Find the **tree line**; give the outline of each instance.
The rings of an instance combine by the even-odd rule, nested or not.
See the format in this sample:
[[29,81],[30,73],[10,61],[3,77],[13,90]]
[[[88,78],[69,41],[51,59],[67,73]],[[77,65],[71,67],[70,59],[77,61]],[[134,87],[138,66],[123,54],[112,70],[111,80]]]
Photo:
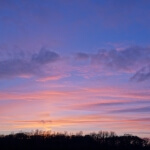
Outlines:
[[92,133],[84,135],[83,136],[83,132],[80,132],[76,134],[68,134],[67,132],[61,133],[51,133],[50,131],[46,131],[48,132],[36,130],[36,132],[24,133],[22,132],[14,134],[13,133],[8,135],[0,135],[0,149],[3,150],[82,150],[133,150],[150,150],[150,139],[146,138],[140,138],[140,137],[127,134],[123,135],[124,136],[119,136],[112,132],[101,131],[97,133]]

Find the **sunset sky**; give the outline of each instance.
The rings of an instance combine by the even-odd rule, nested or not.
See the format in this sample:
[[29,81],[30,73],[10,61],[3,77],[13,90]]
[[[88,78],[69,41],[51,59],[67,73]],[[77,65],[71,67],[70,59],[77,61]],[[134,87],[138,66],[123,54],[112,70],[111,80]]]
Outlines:
[[120,135],[127,133],[144,137],[150,137],[150,0],[0,0],[0,134],[8,134],[12,132],[40,130],[49,130],[58,132],[62,132],[66,131],[74,133],[81,131],[85,133],[101,131],[113,131]]

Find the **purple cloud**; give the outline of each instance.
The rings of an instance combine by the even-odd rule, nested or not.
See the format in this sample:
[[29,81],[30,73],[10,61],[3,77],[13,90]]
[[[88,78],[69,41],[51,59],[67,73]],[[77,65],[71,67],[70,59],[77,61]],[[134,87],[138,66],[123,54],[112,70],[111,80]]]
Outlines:
[[[134,74],[131,78],[131,81],[144,81],[150,78],[150,61],[149,63],[150,57],[150,49],[149,47],[145,48],[141,47],[131,47],[119,51],[115,49],[111,50],[102,49],[97,52],[99,53],[91,54],[80,52],[75,54],[74,57],[76,62],[81,61],[83,62],[81,63],[72,63],[72,61],[66,64],[60,63],[59,62],[59,67],[52,67],[52,63],[57,63],[60,59],[61,61],[61,56],[55,52],[54,51],[50,51],[46,49],[42,49],[37,53],[28,54],[28,57],[21,53],[18,55],[3,58],[0,62],[0,78],[5,78],[23,76],[32,76],[32,75],[48,77],[55,76],[55,75],[60,76],[60,71],[55,68],[59,68],[59,69],[63,67],[64,69],[62,70],[64,74],[68,74],[72,71],[77,71],[81,73],[86,69],[85,73],[88,74],[88,70],[92,68],[96,68],[97,72],[110,72],[114,73],[114,72]],[[69,70],[66,69],[66,68],[73,68]]]
[[38,52],[40,53],[34,54],[32,55],[30,59],[26,59],[23,57],[17,58],[8,58],[5,60],[0,61],[0,79],[9,78],[25,76],[39,75],[42,74],[42,69],[45,65],[46,64],[51,64],[59,60],[60,58],[59,54],[58,54],[55,52],[44,49],[43,49]]
[[148,105],[147,107],[133,108],[127,109],[123,109],[111,111],[114,113],[137,113],[150,112],[150,108]]
[[78,60],[85,60],[89,59],[89,54],[81,52],[80,52],[76,54],[75,59]]
[[56,52],[50,51],[45,49],[41,49],[39,53],[38,54],[34,54],[32,57],[32,61],[36,63],[43,64],[45,64],[57,61],[60,57]]
[[[89,73],[91,73],[87,71],[93,68],[96,68],[96,72],[102,73],[127,73],[134,76],[131,77],[131,81],[144,81],[150,78],[150,47],[143,47],[135,46],[133,47],[125,48],[120,50],[116,49],[109,50],[107,49],[101,49],[96,53],[83,53],[81,52],[76,54],[75,57],[75,61],[82,61],[82,65],[80,62],[80,67],[79,71],[81,71],[81,72],[85,70],[85,72]],[[88,63],[87,61],[88,59]]]
[[9,78],[19,76],[30,76],[30,75],[35,73],[38,70],[35,68],[39,68],[36,65],[24,60],[16,59],[12,59],[10,60],[1,61],[0,64],[0,78]]
[[139,81],[144,81],[150,79],[150,65],[145,67],[144,67],[140,69],[140,70],[135,73],[135,74],[131,79],[131,80],[141,82]]
[[99,65],[101,68],[110,70],[115,71],[130,72],[134,72],[141,68],[149,63],[150,57],[149,52],[150,54],[150,48],[135,47],[132,47],[125,49],[121,51],[115,50],[104,50],[106,49],[101,50],[96,54],[91,55],[91,63],[94,65]]

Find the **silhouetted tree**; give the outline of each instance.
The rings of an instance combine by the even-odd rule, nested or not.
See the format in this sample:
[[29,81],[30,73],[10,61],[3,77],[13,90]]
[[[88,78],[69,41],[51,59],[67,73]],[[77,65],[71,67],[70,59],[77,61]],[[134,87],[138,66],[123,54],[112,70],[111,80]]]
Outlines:
[[35,132],[31,133],[23,133],[23,132],[15,134],[5,135],[0,135],[0,150],[42,150],[40,149],[47,150],[75,150],[79,149],[88,150],[150,150],[150,140],[147,138],[143,139],[136,136],[128,135],[127,134],[123,136],[118,136],[113,132],[101,131],[97,133],[93,133],[85,135],[83,135],[83,132],[79,132],[75,135],[71,134],[66,133],[68,132],[62,133],[52,133],[49,131],[42,131],[36,130]]

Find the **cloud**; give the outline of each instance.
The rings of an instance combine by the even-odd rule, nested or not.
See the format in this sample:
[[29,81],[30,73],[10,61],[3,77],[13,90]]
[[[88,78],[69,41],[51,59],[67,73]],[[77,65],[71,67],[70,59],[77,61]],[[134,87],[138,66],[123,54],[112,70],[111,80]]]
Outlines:
[[29,120],[31,121],[27,120],[23,120],[25,121],[16,121],[14,122],[25,123],[38,123],[43,124],[48,123],[52,123],[52,121],[50,120]]
[[142,68],[134,74],[134,75],[131,79],[131,80],[140,82],[143,81],[150,79],[150,65]]
[[45,64],[57,61],[60,57],[56,52],[50,51],[45,49],[41,49],[39,53],[38,54],[34,54],[32,57],[32,61],[36,63],[43,64]]
[[[101,106],[113,106],[117,105],[117,106],[122,103],[122,105],[130,103],[131,105],[131,102],[127,100],[128,101],[120,101],[120,99],[127,99],[132,100],[132,104],[143,104],[147,105],[150,104],[149,100],[150,98],[150,91],[144,92],[144,93],[139,90],[134,91],[130,90],[130,94],[123,89],[117,88],[119,89],[99,88],[95,89],[91,87],[89,89],[85,89],[81,87],[76,88],[75,86],[72,90],[72,86],[65,87],[63,87],[63,90],[57,89],[50,90],[48,87],[48,89],[43,91],[39,90],[33,92],[29,91],[25,92],[21,90],[19,90],[13,87],[11,90],[13,91],[17,91],[18,92],[4,91],[0,92],[0,101],[9,99],[12,100],[26,100],[24,101],[33,100],[40,100],[44,101],[56,102],[65,101],[74,102],[74,104],[73,105],[80,103],[79,107],[74,105],[73,108],[87,108],[89,107],[93,108]],[[94,99],[94,103],[91,104],[91,99]],[[27,88],[30,86],[28,83]],[[18,88],[21,89],[21,87]]]
[[[67,108],[74,110],[90,111],[103,112],[103,113],[106,112],[108,113],[109,110],[109,113],[112,109],[113,112],[121,112],[119,111],[124,112],[124,111],[126,112],[126,107],[131,106],[139,106],[143,105],[143,106],[149,105],[150,103],[149,101],[126,101],[128,100],[123,101],[117,100],[119,101],[112,101],[114,100],[109,101],[103,100],[103,101],[95,103],[95,102],[93,103],[89,102],[91,103],[86,103],[82,104],[82,102],[79,106],[78,104],[76,105],[68,106],[65,108],[69,109]],[[143,110],[144,111],[150,111],[147,108],[145,109],[145,106],[144,108],[142,108],[146,110]],[[131,110],[127,110],[127,111],[131,112],[129,111],[137,111],[132,109]],[[116,108],[123,108],[120,110],[116,110]]]
[[150,48],[134,47],[129,47],[131,48],[127,48],[121,51],[115,50],[116,49],[110,50],[104,50],[106,49],[98,50],[100,51],[96,54],[92,54],[91,57],[91,63],[94,65],[99,65],[100,68],[115,71],[113,70],[117,71],[128,72],[133,72],[137,71],[137,69],[142,67],[144,65],[148,64],[150,59],[150,54],[149,56],[150,50]]
[[36,71],[36,67],[32,64],[31,64],[28,62],[24,60],[16,59],[11,59],[13,60],[9,60],[1,61],[0,64],[0,78],[6,78],[18,76],[27,75],[27,76],[32,74]]
[[150,120],[150,118],[148,117],[146,118],[140,118],[131,120],[131,121],[140,122],[149,122]]
[[[84,53],[78,53],[75,55],[76,61],[78,61],[83,60],[81,61],[86,63],[80,63],[80,67],[79,65],[78,70],[81,74],[83,72],[87,74],[90,74],[94,72],[95,70],[96,75],[99,75],[100,73],[109,74],[123,73],[131,75],[133,75],[133,77],[131,77],[131,81],[135,80],[136,81],[144,81],[150,78],[150,53],[150,47],[145,47],[133,46],[135,47],[130,47],[119,50],[117,49],[118,48],[109,50],[110,49],[101,49],[96,53],[88,53],[90,54]],[[87,61],[88,59],[88,63]]]
[[71,76],[68,74],[63,75],[65,74],[62,75],[53,75],[39,78],[38,80],[37,78],[37,81],[42,82],[44,82],[52,80],[57,80]]
[[4,79],[16,77],[26,77],[36,75],[38,76],[44,74],[44,71],[41,69],[44,68],[46,64],[51,64],[59,60],[60,60],[60,56],[56,52],[50,51],[46,49],[41,49],[38,53],[34,54],[32,54],[31,58],[28,59],[23,57],[18,58],[17,56],[12,58],[8,58],[5,60],[0,61],[0,79]]
[[150,112],[150,107],[148,106],[147,107],[133,108],[127,109],[115,110],[111,112],[115,113],[137,113]]
[[70,125],[74,124],[78,125],[76,124],[83,124],[87,125],[85,124],[101,123],[110,122],[110,123],[114,121],[112,119],[111,117],[106,115],[91,114],[87,115],[89,114],[85,115],[80,115],[74,116],[74,115],[66,117],[62,117],[57,119],[45,120],[14,120],[15,123],[28,124],[40,124],[38,125],[44,124],[48,124],[55,127],[56,126]]
[[78,60],[88,60],[89,58],[89,54],[81,52],[80,52],[76,54],[75,59]]
[[94,109],[94,111],[106,109],[104,108],[108,107],[119,106],[120,104],[120,106],[124,104],[127,104],[127,102],[119,102],[113,101],[115,102],[103,102],[99,103],[101,102],[97,103],[83,104],[77,105],[73,106],[75,105],[71,106],[68,106],[72,109],[79,110],[88,110],[93,111]]
[[12,55],[7,57],[2,57],[0,64],[0,79],[4,79],[16,77],[29,77],[34,76],[38,77],[37,81],[57,80],[65,77],[70,76],[71,72],[75,72],[76,74],[80,74],[81,76],[90,77],[91,74],[98,76],[102,73],[107,74],[126,73],[133,76],[131,77],[131,81],[144,81],[150,78],[150,73],[150,47],[142,47],[134,46],[136,47],[131,47],[119,50],[115,49],[109,50],[105,49],[101,49],[96,53],[86,53],[80,52],[75,54],[74,57],[69,57],[69,59],[63,58],[57,53],[46,49],[42,49],[36,53],[28,54],[28,58],[25,54]]
[[68,126],[66,127],[73,125],[79,125],[84,124],[84,128],[87,125],[91,125],[93,124],[107,127],[120,128],[120,126],[126,128],[131,128],[133,131],[133,126],[135,130],[136,128],[140,129],[142,125],[143,126],[142,122],[144,121],[148,122],[149,120],[149,118],[145,118],[129,119],[115,117],[106,115],[93,114],[81,115],[76,116],[62,117],[58,119],[46,120],[16,120],[12,122],[16,124],[21,128],[28,127],[30,128],[35,126],[36,124],[39,128],[40,127],[44,125],[48,125],[50,127],[57,127]]

